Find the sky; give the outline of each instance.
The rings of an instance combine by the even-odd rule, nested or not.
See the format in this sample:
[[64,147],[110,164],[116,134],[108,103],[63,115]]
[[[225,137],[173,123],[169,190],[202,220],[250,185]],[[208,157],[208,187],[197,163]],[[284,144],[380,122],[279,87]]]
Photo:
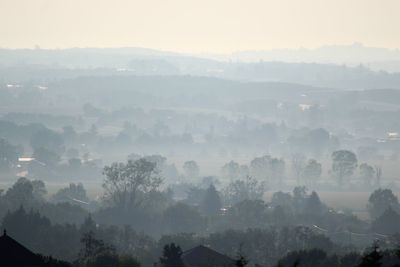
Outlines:
[[178,52],[201,53],[227,53],[243,50],[261,50],[291,48],[314,48],[325,45],[339,45],[359,42],[369,46],[392,48],[400,48],[400,0],[141,0],[0,0],[0,48],[31,48],[37,45],[43,48],[94,47],[144,47]]

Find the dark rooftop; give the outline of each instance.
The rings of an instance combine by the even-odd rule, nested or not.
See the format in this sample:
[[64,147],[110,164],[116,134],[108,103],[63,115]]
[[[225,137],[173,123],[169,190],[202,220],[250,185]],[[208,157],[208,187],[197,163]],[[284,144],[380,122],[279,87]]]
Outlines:
[[234,260],[225,255],[224,255],[205,246],[200,245],[182,253],[182,259],[186,267],[201,267],[205,266],[210,267],[227,267],[234,266]]
[[6,230],[4,230],[3,234],[0,238],[0,265],[5,267],[10,266],[17,267],[30,266],[32,267],[37,266],[41,266],[43,262],[40,257],[29,250],[12,238],[8,236]]

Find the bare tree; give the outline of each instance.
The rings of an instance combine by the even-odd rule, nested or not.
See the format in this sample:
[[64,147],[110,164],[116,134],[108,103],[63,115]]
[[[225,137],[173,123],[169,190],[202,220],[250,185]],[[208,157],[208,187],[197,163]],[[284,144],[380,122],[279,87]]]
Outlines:
[[135,161],[128,161],[126,164],[122,163],[114,163],[110,166],[105,166],[103,172],[105,179],[103,185],[105,192],[104,198],[110,202],[111,204],[124,209],[135,207],[137,207],[145,200],[147,193],[158,188],[162,182],[162,179],[158,176],[158,172],[155,163],[142,158]]
[[263,196],[266,190],[265,181],[260,182],[256,179],[251,176],[247,176],[245,179],[241,180],[231,181],[229,185],[224,190],[225,199],[229,204],[233,204],[244,200],[251,199],[262,199]]

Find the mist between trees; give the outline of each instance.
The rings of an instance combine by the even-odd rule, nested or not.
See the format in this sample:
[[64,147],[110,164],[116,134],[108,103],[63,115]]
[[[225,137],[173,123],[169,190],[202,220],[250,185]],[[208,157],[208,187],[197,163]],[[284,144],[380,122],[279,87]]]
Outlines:
[[399,91],[395,88],[399,77],[397,73],[376,72],[364,66],[352,67],[325,64],[287,63],[227,63],[183,57],[141,58],[124,56],[101,67],[72,67],[41,64],[31,65],[4,63],[0,68],[4,75],[0,79],[0,225],[13,238],[34,252],[59,259],[54,264],[80,266],[155,266],[183,266],[188,251],[198,247],[211,249],[237,266],[392,266],[399,264],[398,253],[400,225],[400,206],[398,201],[399,145]]

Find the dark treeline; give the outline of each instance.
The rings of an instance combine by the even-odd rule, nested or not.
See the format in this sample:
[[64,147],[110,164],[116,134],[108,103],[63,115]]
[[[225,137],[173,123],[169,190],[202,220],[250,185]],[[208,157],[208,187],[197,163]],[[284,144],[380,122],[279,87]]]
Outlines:
[[[265,191],[264,185],[248,175],[244,178],[233,179],[226,187],[213,185],[219,181],[204,177],[201,184],[189,188],[184,199],[178,200],[173,197],[177,189],[172,187],[162,189],[162,180],[154,158],[140,158],[124,163],[114,163],[103,168],[104,179],[103,183],[104,193],[100,201],[90,201],[82,184],[71,184],[48,197],[45,183],[39,180],[29,180],[22,177],[11,187],[1,195],[1,211],[7,211],[3,216],[2,227],[17,239],[34,251],[72,262],[79,258],[83,238],[89,234],[105,246],[109,246],[114,254],[134,256],[137,260],[146,266],[156,261],[165,245],[173,242],[179,245],[185,250],[200,244],[205,244],[234,258],[240,246],[243,253],[251,262],[270,267],[288,252],[318,249],[330,254],[334,253],[341,255],[349,250],[358,251],[372,242],[377,235],[383,240],[383,248],[394,249],[400,241],[396,233],[400,231],[400,204],[390,189],[379,189],[372,193],[367,204],[373,221],[369,223],[362,221],[350,213],[337,212],[321,202],[316,192],[309,193],[305,187],[295,187],[292,193],[279,192],[273,194],[270,202],[265,202],[262,198]],[[187,173],[196,174],[195,163],[189,161],[186,165]],[[348,168],[352,164],[344,164]]]

